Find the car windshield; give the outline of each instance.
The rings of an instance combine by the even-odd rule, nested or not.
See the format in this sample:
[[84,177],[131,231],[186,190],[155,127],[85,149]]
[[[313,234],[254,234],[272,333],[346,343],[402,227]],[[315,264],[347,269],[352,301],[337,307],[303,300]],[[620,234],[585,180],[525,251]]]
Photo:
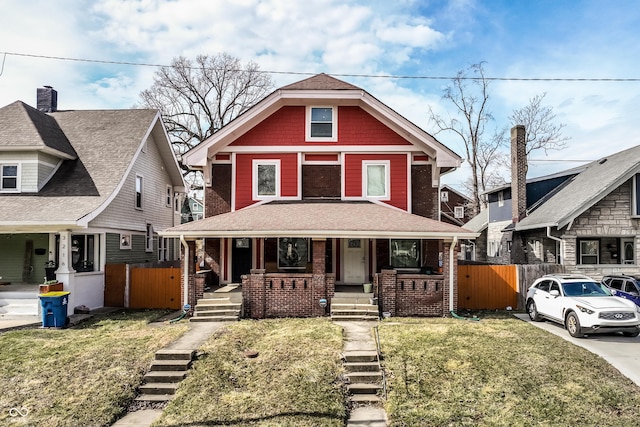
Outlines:
[[607,296],[611,295],[608,291],[597,283],[593,282],[574,282],[572,283],[566,283],[561,286],[563,286],[564,294],[567,296]]

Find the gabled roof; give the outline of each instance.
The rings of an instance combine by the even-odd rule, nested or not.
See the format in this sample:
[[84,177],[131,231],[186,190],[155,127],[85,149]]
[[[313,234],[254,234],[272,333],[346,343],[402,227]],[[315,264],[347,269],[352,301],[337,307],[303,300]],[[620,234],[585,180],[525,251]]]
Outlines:
[[186,165],[196,168],[206,167],[207,160],[282,107],[292,105],[306,105],[312,103],[334,103],[340,106],[358,106],[404,138],[419,150],[436,159],[436,165],[445,171],[461,166],[462,158],[435,138],[362,89],[323,73],[283,87],[276,90],[200,144],[182,156]]
[[640,171],[640,146],[636,146],[593,162],[587,165],[585,169],[574,177],[556,193],[528,216],[516,224],[516,231],[551,226],[561,228],[566,226],[612,191],[621,185]]
[[20,101],[17,101],[0,109],[0,151],[24,151],[35,150],[44,151],[62,158],[75,158],[76,154],[68,139],[54,118]]
[[[28,107],[35,117],[36,122],[55,123],[50,129],[54,135],[63,135],[74,150],[74,158],[65,160],[47,184],[37,193],[0,194],[0,231],[17,232],[23,231],[48,230],[63,226],[70,228],[86,227],[89,221],[103,210],[121,187],[149,135],[153,135],[155,140],[166,142],[157,144],[175,187],[185,186],[158,111],[154,110],[109,110],[61,111],[47,114]],[[0,129],[28,129],[34,119],[23,115],[3,115],[0,111]],[[10,110],[22,109],[23,103],[9,105]],[[49,140],[51,136],[45,132],[40,139]],[[27,140],[24,135],[18,134],[16,138]],[[11,120],[17,120],[23,123],[15,123]],[[1,138],[0,143],[7,140]]]
[[471,239],[477,237],[477,233],[457,226],[413,214],[384,204],[364,201],[349,202],[339,201],[299,201],[281,202],[275,201],[244,208],[240,210],[214,216],[173,227],[160,232],[161,236],[192,238],[215,237],[312,237],[369,238],[451,239],[455,237]]
[[487,229],[488,225],[488,209],[484,209],[477,215],[469,221],[463,225],[464,228],[470,230],[474,232],[479,233]]

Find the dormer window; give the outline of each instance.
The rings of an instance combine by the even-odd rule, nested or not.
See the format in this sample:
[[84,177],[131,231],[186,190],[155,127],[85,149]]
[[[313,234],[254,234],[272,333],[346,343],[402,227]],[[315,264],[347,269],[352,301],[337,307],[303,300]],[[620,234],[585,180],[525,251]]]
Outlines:
[[0,164],[0,191],[5,192],[19,192],[18,171],[18,164]]
[[337,108],[330,106],[314,106],[307,109],[307,141],[337,141],[337,116],[336,112]]

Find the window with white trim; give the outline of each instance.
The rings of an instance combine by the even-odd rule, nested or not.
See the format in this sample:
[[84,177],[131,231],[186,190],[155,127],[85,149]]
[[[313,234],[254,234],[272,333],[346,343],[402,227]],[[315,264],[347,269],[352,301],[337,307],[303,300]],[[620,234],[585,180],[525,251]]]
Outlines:
[[256,200],[267,199],[279,197],[280,193],[280,181],[279,177],[280,173],[280,160],[253,160],[253,198]]
[[172,198],[173,200],[172,188],[169,184],[167,187],[166,194],[166,206],[168,207],[172,207]]
[[307,130],[306,135],[308,141],[337,141],[337,108],[330,106],[312,106],[307,108]]
[[448,202],[449,198],[448,197],[448,191],[442,191],[441,194],[441,202]]
[[457,218],[464,218],[464,207],[462,206],[455,206],[454,209],[454,217]]
[[640,174],[636,174],[633,178],[632,183],[632,189],[631,216],[640,216]]
[[18,164],[0,164],[0,191],[5,192],[19,192],[19,168]]
[[143,177],[139,175],[136,175],[135,180],[135,208],[138,209],[142,209],[143,207]]
[[390,178],[389,173],[390,165],[388,161],[384,162],[374,161],[363,161],[363,195],[365,198],[369,198],[385,200],[389,199],[390,191]]

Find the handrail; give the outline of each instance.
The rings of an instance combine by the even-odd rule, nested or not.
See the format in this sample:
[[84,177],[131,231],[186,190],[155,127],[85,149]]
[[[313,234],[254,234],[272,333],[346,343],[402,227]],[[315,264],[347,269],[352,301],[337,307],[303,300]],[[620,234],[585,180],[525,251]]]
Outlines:
[[382,367],[380,358],[381,350],[379,335],[378,325],[374,326],[375,333],[374,337],[376,342],[376,356],[377,360],[382,376],[383,397],[386,401],[387,398],[387,388],[385,371]]

